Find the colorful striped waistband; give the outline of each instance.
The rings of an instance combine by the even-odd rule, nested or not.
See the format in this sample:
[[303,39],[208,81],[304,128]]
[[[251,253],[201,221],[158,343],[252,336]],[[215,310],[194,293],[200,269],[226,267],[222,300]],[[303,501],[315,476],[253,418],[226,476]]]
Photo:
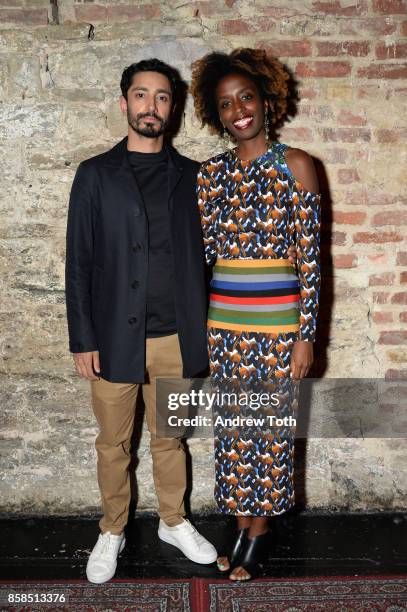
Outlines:
[[211,284],[210,302],[208,316],[208,326],[239,331],[249,331],[269,333],[280,333],[297,332],[299,328],[299,282],[293,266],[287,259],[218,259],[214,269]]

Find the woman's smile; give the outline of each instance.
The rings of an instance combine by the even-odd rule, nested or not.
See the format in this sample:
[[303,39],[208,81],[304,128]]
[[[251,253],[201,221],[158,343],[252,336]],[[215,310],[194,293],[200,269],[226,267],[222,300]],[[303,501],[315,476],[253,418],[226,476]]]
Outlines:
[[252,124],[253,120],[253,116],[249,115],[237,120],[233,122],[233,124],[236,128],[240,130],[244,130],[250,126]]

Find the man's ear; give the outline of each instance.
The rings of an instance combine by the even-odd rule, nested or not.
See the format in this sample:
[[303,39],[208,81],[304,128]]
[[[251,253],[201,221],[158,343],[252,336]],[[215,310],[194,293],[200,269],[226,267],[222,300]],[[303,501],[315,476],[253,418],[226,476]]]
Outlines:
[[127,114],[127,101],[123,95],[121,95],[119,99],[119,103],[121,111],[123,114]]

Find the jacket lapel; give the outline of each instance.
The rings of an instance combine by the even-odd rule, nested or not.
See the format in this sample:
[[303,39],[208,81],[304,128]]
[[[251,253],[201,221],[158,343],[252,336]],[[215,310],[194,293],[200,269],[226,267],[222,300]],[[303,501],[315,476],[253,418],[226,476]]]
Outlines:
[[174,198],[173,197],[174,191],[182,176],[183,168],[180,160],[174,148],[170,146],[167,147],[168,159],[168,202],[170,213],[173,209]]
[[[145,213],[145,205],[132,168],[129,162],[127,154],[127,137],[121,141],[110,151],[109,158],[109,163],[115,167],[117,176],[120,180],[120,186],[121,192],[125,194],[128,199],[131,200],[138,209],[138,214]],[[168,160],[168,203],[170,212],[172,212],[174,203],[174,192],[182,176],[183,172],[182,161],[174,148],[171,145],[167,146]]]
[[132,168],[128,159],[127,150],[127,136],[111,150],[110,162],[116,167],[116,175],[120,183],[120,191],[133,205],[135,209],[135,215],[145,213],[145,205]]

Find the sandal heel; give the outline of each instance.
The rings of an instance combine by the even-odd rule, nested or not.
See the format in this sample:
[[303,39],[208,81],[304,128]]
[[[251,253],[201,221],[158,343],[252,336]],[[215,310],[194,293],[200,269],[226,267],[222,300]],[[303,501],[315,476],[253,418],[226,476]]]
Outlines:
[[257,575],[259,570],[259,564],[265,559],[268,549],[270,532],[269,531],[253,538],[247,538],[246,545],[240,559],[239,565],[249,573],[251,577],[247,579],[248,581]]

